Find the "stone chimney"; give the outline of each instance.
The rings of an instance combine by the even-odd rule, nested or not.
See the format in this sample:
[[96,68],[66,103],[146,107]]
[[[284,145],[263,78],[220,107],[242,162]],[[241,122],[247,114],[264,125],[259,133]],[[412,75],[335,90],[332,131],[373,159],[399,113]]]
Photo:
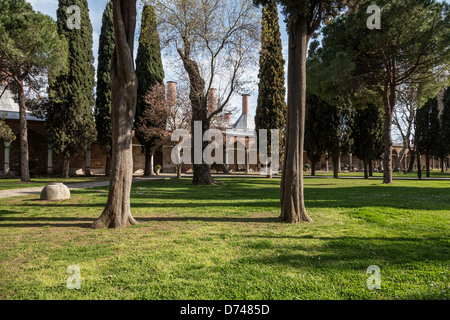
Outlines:
[[215,111],[217,110],[217,100],[218,102],[217,93],[217,89],[213,88],[209,91],[207,100],[208,114],[210,114]]
[[242,113],[245,114],[250,114],[250,95],[248,94],[244,94],[246,95],[242,95]]
[[172,81],[168,81],[170,82],[167,82],[167,103],[169,107],[172,107],[176,105],[177,103],[177,83]]

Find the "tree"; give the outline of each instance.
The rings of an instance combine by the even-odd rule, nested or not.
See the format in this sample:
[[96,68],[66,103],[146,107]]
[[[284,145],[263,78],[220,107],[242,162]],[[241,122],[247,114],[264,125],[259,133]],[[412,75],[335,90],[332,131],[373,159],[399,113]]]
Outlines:
[[[450,49],[448,45],[448,4],[437,2],[433,0],[428,1],[416,0],[399,0],[389,1],[385,0],[376,2],[382,7],[381,30],[369,30],[365,22],[368,18],[367,11],[370,1],[365,2],[357,12],[338,19],[324,30],[322,57],[323,64],[321,69],[326,71],[317,70],[324,82],[328,82],[343,88],[352,87],[359,89],[364,88],[367,95],[375,93],[382,99],[385,111],[384,156],[383,160],[384,174],[383,183],[392,184],[392,119],[397,99],[397,93],[403,86],[414,84],[426,87],[433,86],[433,90],[426,90],[427,94],[420,97],[420,101],[425,101],[430,97],[435,96],[443,84],[443,78],[439,78],[448,68]],[[330,77],[331,70],[338,71],[334,77]]]
[[[269,130],[274,129],[280,130],[280,148],[281,154],[284,147],[284,142],[286,123],[286,105],[285,98],[286,94],[284,65],[285,61],[283,57],[281,37],[278,20],[278,12],[276,2],[272,0],[263,8],[262,19],[261,45],[259,79],[259,93],[255,119],[256,130],[265,129]],[[271,141],[270,131],[268,131],[269,136],[267,141]]]
[[101,31],[99,41],[97,79],[97,94],[95,108],[95,120],[97,132],[97,140],[103,149],[107,154],[107,159],[105,167],[106,176],[109,176],[111,172],[112,142],[111,111],[111,81],[110,77],[111,71],[111,61],[115,43],[114,38],[113,13],[112,8],[113,4],[110,0],[106,6],[105,10],[103,14]]
[[152,86],[145,96],[143,101],[146,105],[142,114],[135,123],[135,133],[139,140],[145,147],[146,156],[145,171],[145,175],[151,175],[151,158],[155,152],[162,148],[164,144],[168,142],[169,133],[167,129],[168,109],[165,97],[165,86],[158,83]]
[[357,108],[355,111],[355,118],[353,123],[352,134],[353,144],[352,153],[364,162],[364,174],[365,180],[369,178],[368,164],[372,161],[380,158],[382,154],[383,150],[384,117],[382,109],[375,104],[370,103],[364,108]]
[[[281,187],[281,214],[279,220],[283,222],[296,223],[313,220],[308,216],[304,203],[303,166],[304,137],[305,129],[306,93],[306,62],[308,46],[310,38],[315,35],[321,25],[337,15],[346,5],[341,1],[331,1],[319,0],[313,1],[279,0],[276,2],[282,5],[288,28],[289,40],[288,83],[286,144],[284,154],[283,173]],[[255,3],[267,4],[269,2],[262,0]]]
[[122,0],[113,0],[113,13],[115,44],[111,68],[112,110],[112,133],[113,141],[112,148],[113,152],[111,176],[108,200],[102,215],[92,224],[92,228],[98,229],[111,228],[123,228],[138,223],[131,215],[130,197],[133,174],[133,154],[132,149],[133,127],[137,98],[137,79],[135,71],[133,55],[135,29],[136,25],[136,1]]
[[306,99],[306,110],[305,133],[305,148],[306,154],[311,163],[311,175],[315,177],[315,171],[316,163],[320,161],[322,157],[327,151],[327,130],[329,129],[330,117],[330,107],[327,103],[308,91]]
[[418,152],[426,157],[426,176],[430,178],[430,159],[433,157],[438,156],[442,145],[441,141],[440,126],[438,103],[437,98],[427,100],[429,101],[417,111],[416,122],[416,140],[418,144]]
[[[67,39],[69,44],[68,71],[64,74],[52,79],[49,94],[51,101],[48,105],[46,123],[48,140],[56,154],[60,155],[64,160],[61,177],[67,178],[69,174],[70,158],[85,151],[91,143],[95,141],[96,133],[95,123],[92,108],[94,104],[95,69],[93,65],[94,59],[92,48],[93,43],[92,34],[93,30],[90,21],[87,0],[60,0],[57,12],[57,22],[59,34]],[[68,21],[71,17],[72,13],[68,8],[73,5],[77,5],[80,9],[80,28],[69,28]]]
[[[441,117],[441,122],[442,142],[445,149],[444,150],[445,155],[450,155],[450,87],[448,87],[445,92],[444,97],[444,106]],[[450,166],[450,162],[449,164],[447,159],[447,170]]]
[[[145,175],[151,175],[151,160],[154,154],[160,146],[160,138],[158,133],[152,138],[151,133],[155,133],[157,123],[160,131],[165,131],[165,119],[159,119],[152,116],[156,114],[162,115],[157,112],[159,108],[146,102],[155,102],[159,99],[146,99],[146,95],[153,91],[164,90],[163,81],[164,83],[164,73],[161,56],[160,39],[157,28],[155,11],[152,6],[146,5],[143,10],[142,17],[141,30],[136,61],[136,73],[138,80],[138,89],[137,93],[138,97],[136,110],[135,123],[136,128],[140,128],[136,132],[136,137],[144,147],[145,157]],[[150,116],[147,119],[144,115]],[[148,130],[144,129],[146,125]]]
[[3,119],[0,119],[0,139],[4,141],[5,142],[13,142],[16,138],[16,136],[8,125],[6,124],[5,119],[6,115],[4,115]]
[[[259,39],[259,22],[256,10],[249,0],[228,1],[222,0],[154,0],[155,7],[162,40],[166,48],[170,48],[178,56],[189,79],[190,87],[190,96],[192,111],[192,133],[196,122],[201,122],[202,126],[201,135],[210,129],[212,120],[224,110],[236,92],[245,90],[245,77],[243,73],[249,66],[253,66],[255,53],[258,49]],[[218,183],[212,179],[209,166],[204,159],[199,159],[200,151],[194,155],[193,185],[210,185]],[[214,87],[220,87],[219,103],[215,111],[208,110],[208,95]],[[202,154],[209,144],[205,140],[202,144]]]
[[354,109],[349,105],[344,104],[332,105],[328,105],[328,126],[325,130],[326,138],[326,149],[333,162],[333,175],[335,179],[339,179],[340,165],[340,161],[341,155],[350,151],[353,143],[352,132],[354,113]]
[[17,92],[20,111],[20,120],[21,174],[21,179],[24,183],[30,181],[29,167],[28,138],[26,115],[26,91],[27,87],[39,95],[42,79],[45,74],[51,74],[56,75],[63,70],[66,65],[67,51],[67,44],[63,38],[58,35],[55,23],[50,17],[33,11],[32,6],[23,0],[12,1],[0,0],[1,11],[0,16],[0,83],[5,81]]

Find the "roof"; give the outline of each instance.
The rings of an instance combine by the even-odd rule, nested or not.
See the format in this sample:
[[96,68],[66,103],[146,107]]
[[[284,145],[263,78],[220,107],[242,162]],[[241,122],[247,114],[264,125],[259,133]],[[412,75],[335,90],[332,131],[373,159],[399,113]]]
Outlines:
[[[17,102],[15,101],[13,93],[7,89],[3,92],[4,87],[0,87],[0,94],[4,92],[0,99],[0,118],[3,118],[6,113],[6,119],[11,120],[19,120],[20,113],[19,106]],[[26,119],[29,121],[36,121],[43,122],[46,120],[35,117],[30,113],[32,112],[27,111]]]
[[232,129],[239,130],[243,130],[254,131],[256,128],[254,120],[252,116],[248,113],[243,113],[239,119],[237,121],[232,127]]

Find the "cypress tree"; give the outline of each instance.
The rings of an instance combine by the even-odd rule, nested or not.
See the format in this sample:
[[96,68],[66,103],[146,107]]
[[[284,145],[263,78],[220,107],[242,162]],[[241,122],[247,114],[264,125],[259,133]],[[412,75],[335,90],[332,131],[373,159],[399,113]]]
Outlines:
[[102,148],[108,155],[105,170],[109,177],[111,165],[112,139],[111,114],[111,61],[115,43],[114,38],[113,13],[112,8],[112,3],[110,0],[106,6],[105,10],[103,14],[101,32],[99,40],[98,60],[97,79],[97,93],[95,111],[96,126],[98,134],[97,140],[100,144]]
[[440,124],[439,117],[438,102],[436,98],[427,100],[429,101],[422,107],[418,109],[416,117],[416,140],[418,144],[418,152],[426,157],[426,176],[430,178],[430,159],[435,156],[438,156],[441,145],[440,132]]
[[[144,121],[146,126],[153,126],[150,120],[143,117],[147,110],[153,107],[145,102],[145,97],[151,90],[151,88],[159,84],[163,86],[164,77],[164,73],[161,56],[160,39],[156,22],[156,15],[154,9],[151,5],[145,5],[142,14],[141,30],[139,40],[139,45],[136,60],[136,74],[138,81],[137,98],[137,102],[135,120],[135,127],[140,127]],[[150,166],[152,155],[156,150],[154,150],[154,141],[136,131],[136,137],[144,148],[146,157],[145,175],[151,175],[151,166]]]
[[[262,21],[261,44],[260,60],[259,81],[259,94],[255,120],[256,130],[265,129],[280,129],[280,152],[283,154],[286,128],[286,116],[287,110],[285,98],[286,93],[285,82],[285,73],[284,71],[285,61],[283,57],[281,37],[278,20],[278,12],[276,2],[272,0],[262,9]],[[271,139],[269,130],[269,141]]]
[[[92,108],[94,103],[95,70],[93,64],[94,60],[93,51],[93,31],[89,16],[87,0],[60,0],[57,12],[57,23],[58,33],[66,38],[69,46],[68,71],[63,75],[56,77],[50,87],[51,102],[47,111],[47,124],[48,139],[55,152],[64,159],[62,177],[67,179],[69,169],[70,157],[84,152],[91,143],[95,140],[96,132]],[[69,23],[73,18],[74,12],[67,9],[74,5],[78,6],[80,14],[80,28],[69,28]]]

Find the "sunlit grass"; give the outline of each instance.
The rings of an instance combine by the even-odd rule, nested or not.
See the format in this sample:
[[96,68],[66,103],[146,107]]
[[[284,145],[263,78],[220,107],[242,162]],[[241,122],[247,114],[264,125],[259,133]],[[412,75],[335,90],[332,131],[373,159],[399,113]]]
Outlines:
[[[295,225],[281,224],[276,221],[280,212],[279,195],[279,179],[268,180],[259,178],[220,179],[225,185],[194,187],[189,179],[154,181],[134,184],[132,192],[132,211],[140,225],[121,230],[92,230],[87,227],[100,215],[106,202],[107,188],[73,191],[71,200],[57,203],[40,202],[35,196],[0,200],[0,299],[340,299],[449,299],[449,255],[450,181],[396,181],[393,186],[382,185],[380,181],[317,179],[306,179],[306,205],[314,223]],[[366,285],[366,270],[371,264],[381,267],[382,290],[370,291]],[[82,290],[68,290],[66,268],[77,264],[81,269]]]

